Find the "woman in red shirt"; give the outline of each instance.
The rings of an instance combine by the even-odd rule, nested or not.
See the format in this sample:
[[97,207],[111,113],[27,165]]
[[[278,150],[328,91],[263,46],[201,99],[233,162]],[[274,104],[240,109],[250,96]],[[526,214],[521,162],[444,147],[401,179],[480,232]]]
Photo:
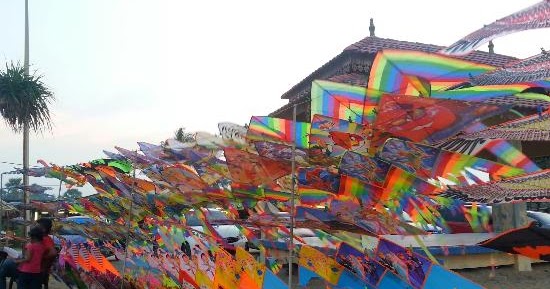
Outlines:
[[23,259],[16,260],[17,265],[19,263],[18,270],[20,273],[18,279],[18,289],[40,289],[42,277],[41,270],[41,264],[45,249],[44,245],[42,244],[43,232],[41,228],[37,227],[33,227],[29,232],[30,242],[25,247],[25,255]]

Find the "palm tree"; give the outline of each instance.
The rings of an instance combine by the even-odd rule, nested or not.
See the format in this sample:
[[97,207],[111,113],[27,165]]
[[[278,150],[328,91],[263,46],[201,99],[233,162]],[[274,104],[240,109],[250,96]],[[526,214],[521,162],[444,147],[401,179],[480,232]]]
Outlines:
[[195,140],[193,134],[188,132],[185,131],[187,130],[183,127],[181,127],[177,129],[174,134],[175,139],[183,143],[192,142]]
[[[51,129],[51,122],[50,111],[48,106],[54,99],[53,94],[44,84],[41,80],[41,76],[28,74],[28,65],[11,64],[6,66],[5,71],[0,71],[0,115],[5,121],[8,126],[16,133],[23,132],[23,159],[24,169],[23,176],[24,186],[28,186],[28,172],[27,172],[29,160],[29,130],[40,132],[46,129]],[[29,202],[29,194],[25,190],[25,203]]]
[[14,132],[18,133],[24,130],[25,125],[28,125],[30,129],[36,132],[40,132],[46,129],[51,129],[51,119],[48,105],[53,101],[53,93],[42,83],[41,76],[31,75],[27,75],[23,66],[12,64],[6,66],[6,71],[0,71],[0,114],[7,124]]

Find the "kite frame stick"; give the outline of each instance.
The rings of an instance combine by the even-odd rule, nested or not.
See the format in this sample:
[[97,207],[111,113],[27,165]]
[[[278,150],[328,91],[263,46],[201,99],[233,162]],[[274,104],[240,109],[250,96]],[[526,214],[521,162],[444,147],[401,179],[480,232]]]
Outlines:
[[[294,246],[293,247],[294,239],[294,226],[295,196],[295,167],[296,163],[295,162],[296,144],[295,133],[294,135],[294,139],[292,143],[292,151],[291,174],[291,195],[290,202],[291,200],[290,213],[290,229],[288,265],[288,288],[292,289],[293,260],[293,256]],[[293,125],[296,125],[297,104],[293,104]]]
[[121,277],[122,277],[121,284],[120,288],[123,289],[124,288],[125,274],[127,264],[128,250],[129,244],[128,242],[130,237],[131,223],[132,216],[133,204],[134,203],[133,198],[135,187],[134,187],[136,183],[135,179],[136,177],[136,170],[137,169],[133,168],[133,179],[132,183],[130,199],[130,203],[128,215],[128,223],[127,230],[125,238],[125,247],[124,258]]

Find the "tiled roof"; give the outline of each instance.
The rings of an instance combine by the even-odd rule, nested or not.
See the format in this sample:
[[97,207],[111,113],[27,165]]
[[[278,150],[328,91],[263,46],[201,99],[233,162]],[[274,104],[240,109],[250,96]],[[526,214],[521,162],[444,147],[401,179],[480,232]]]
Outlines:
[[536,109],[540,103],[544,109],[550,108],[550,102],[544,101],[546,100],[530,99],[520,98],[512,96],[505,97],[497,97],[489,99],[483,102],[502,105],[514,105],[512,106],[527,108]]
[[336,75],[327,79],[326,80],[339,83],[343,83],[356,86],[367,86],[368,82],[368,76],[367,74],[355,73],[348,73],[346,74]]
[[[367,37],[347,47],[344,51],[354,51],[356,52],[373,54],[385,49],[390,49],[411,50],[433,53],[438,51],[445,47],[436,45],[405,41],[376,37]],[[467,55],[456,57],[458,58],[489,65],[501,67],[508,63],[517,59],[517,58],[499,54],[491,54],[487,52],[479,51],[475,51]]]
[[[284,100],[296,97],[300,98],[307,94],[312,81],[316,79],[322,79],[327,80],[331,78],[336,78],[341,77],[355,83],[360,80],[360,76],[353,73],[354,71],[335,74],[334,69],[342,68],[343,64],[349,64],[352,59],[359,61],[358,59],[364,60],[368,58],[372,60],[378,51],[386,49],[391,49],[412,50],[433,53],[438,51],[445,47],[436,45],[405,41],[375,37],[367,37],[347,47],[343,52],[332,59],[306,77],[281,96]],[[513,57],[497,54],[491,54],[487,52],[475,51],[469,54],[458,58],[489,65],[500,67],[518,59]],[[363,85],[367,83],[359,82]],[[364,73],[368,76],[368,72]]]

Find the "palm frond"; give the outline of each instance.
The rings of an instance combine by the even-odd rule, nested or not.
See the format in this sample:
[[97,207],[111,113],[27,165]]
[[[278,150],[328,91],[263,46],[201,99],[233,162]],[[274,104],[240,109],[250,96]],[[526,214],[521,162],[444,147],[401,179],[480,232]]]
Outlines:
[[53,94],[45,85],[42,81],[40,76],[26,74],[22,65],[12,63],[6,66],[6,71],[0,71],[0,114],[10,128],[17,132],[21,132],[26,124],[30,127],[28,128],[36,132],[42,131],[46,129],[51,129],[51,119],[49,105],[54,99]]

